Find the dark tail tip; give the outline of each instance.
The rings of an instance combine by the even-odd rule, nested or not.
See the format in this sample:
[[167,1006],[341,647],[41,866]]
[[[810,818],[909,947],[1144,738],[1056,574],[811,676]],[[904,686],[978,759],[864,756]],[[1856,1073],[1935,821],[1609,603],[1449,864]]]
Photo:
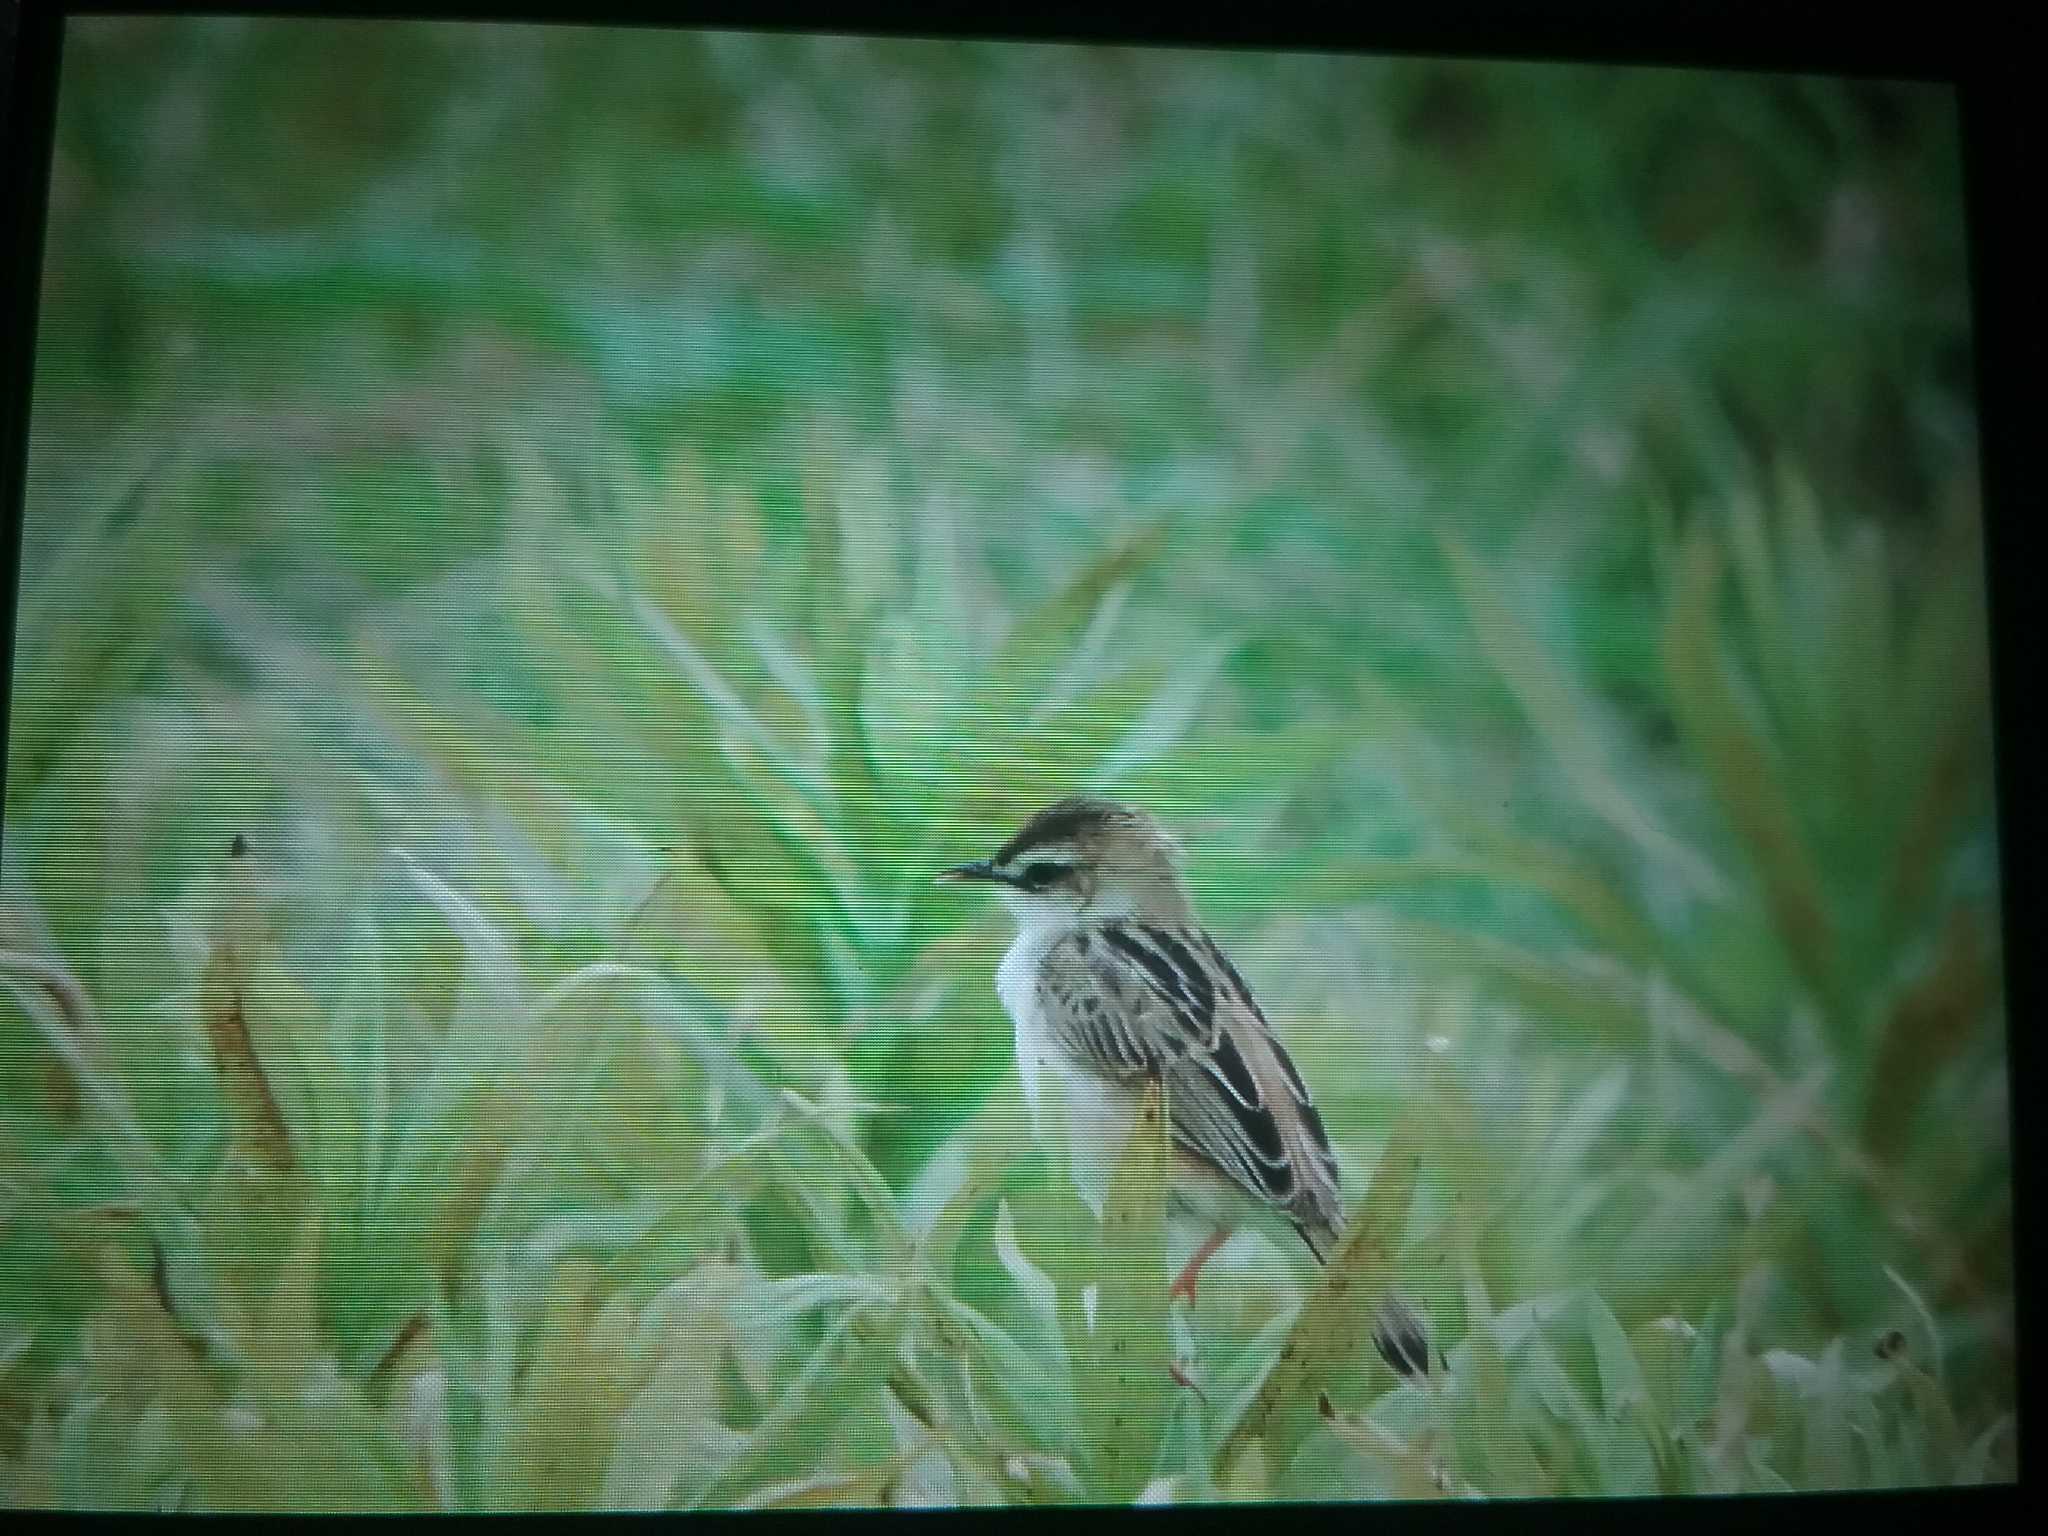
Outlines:
[[[1415,1306],[1399,1291],[1389,1290],[1383,1297],[1373,1326],[1373,1344],[1386,1364],[1405,1380],[1413,1381],[1427,1376],[1432,1352],[1442,1361],[1442,1350],[1434,1350],[1429,1324]],[[1326,1229],[1321,1231],[1305,1222],[1295,1221],[1296,1231],[1319,1263],[1326,1263],[1337,1234]]]
[[1382,1359],[1400,1376],[1410,1381],[1427,1376],[1432,1349],[1430,1331],[1426,1320],[1399,1292],[1389,1291],[1382,1301],[1373,1327],[1373,1342]]

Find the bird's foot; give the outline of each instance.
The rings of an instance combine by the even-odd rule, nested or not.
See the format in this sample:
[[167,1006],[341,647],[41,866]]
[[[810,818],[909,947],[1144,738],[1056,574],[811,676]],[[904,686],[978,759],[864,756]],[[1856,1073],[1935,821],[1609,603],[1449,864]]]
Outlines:
[[1205,1264],[1226,1242],[1234,1229],[1228,1226],[1215,1231],[1194,1254],[1169,1288],[1166,1296],[1170,1306],[1176,1298],[1192,1308],[1196,1301],[1196,1289],[1200,1273]]

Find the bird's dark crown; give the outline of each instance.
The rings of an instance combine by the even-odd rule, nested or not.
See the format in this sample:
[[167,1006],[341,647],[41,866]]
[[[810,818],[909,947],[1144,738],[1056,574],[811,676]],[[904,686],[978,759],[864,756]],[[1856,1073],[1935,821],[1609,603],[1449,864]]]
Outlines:
[[1076,841],[1112,822],[1132,820],[1135,813],[1114,802],[1091,796],[1071,796],[1055,803],[1034,814],[998,852],[993,862],[1004,866],[1031,850],[1048,844]]

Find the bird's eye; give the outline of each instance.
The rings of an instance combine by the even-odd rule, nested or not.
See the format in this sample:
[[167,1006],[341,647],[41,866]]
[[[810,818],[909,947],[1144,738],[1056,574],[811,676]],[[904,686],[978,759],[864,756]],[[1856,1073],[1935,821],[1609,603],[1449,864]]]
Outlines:
[[1037,861],[1025,865],[1019,872],[1018,879],[1025,888],[1032,890],[1043,889],[1063,879],[1069,873],[1068,866],[1060,863],[1045,861]]

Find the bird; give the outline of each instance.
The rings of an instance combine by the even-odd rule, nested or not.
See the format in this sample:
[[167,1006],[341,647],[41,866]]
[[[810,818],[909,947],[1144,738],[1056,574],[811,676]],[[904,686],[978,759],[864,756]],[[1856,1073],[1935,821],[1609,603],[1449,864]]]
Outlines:
[[[1066,1090],[1071,1170],[1077,1190],[1100,1218],[1112,1173],[1148,1081],[1163,1087],[1173,1161],[1171,1204],[1175,1218],[1205,1223],[1210,1231],[1169,1288],[1169,1299],[1194,1304],[1200,1271],[1248,1216],[1278,1214],[1290,1224],[1318,1263],[1326,1263],[1346,1224],[1337,1161],[1313,1096],[1242,974],[1197,918],[1181,870],[1184,856],[1177,840],[1147,811],[1095,796],[1074,794],[1033,814],[993,855],[939,871],[938,881],[991,883],[1017,922],[1016,936],[996,972],[996,991],[1013,1024],[1019,1080],[1036,1129],[1041,1129],[1042,1074],[1056,1071]],[[1427,1324],[1406,1297],[1389,1290],[1376,1314],[1373,1338],[1381,1357],[1404,1379],[1426,1378],[1431,1352]]]

